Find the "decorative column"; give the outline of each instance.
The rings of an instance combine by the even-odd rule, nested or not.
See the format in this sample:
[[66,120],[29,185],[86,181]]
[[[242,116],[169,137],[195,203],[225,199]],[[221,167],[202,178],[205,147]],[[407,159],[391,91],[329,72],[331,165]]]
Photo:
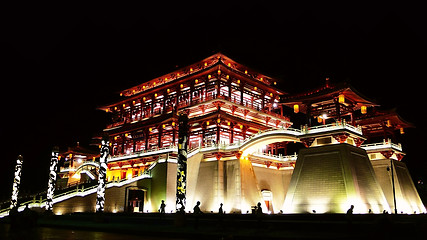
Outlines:
[[18,200],[18,196],[21,179],[22,166],[23,162],[23,158],[20,154],[17,158],[15,169],[14,179],[12,191],[11,202],[10,209],[17,207]]
[[96,208],[96,212],[104,212],[105,195],[106,181],[107,159],[109,155],[109,143],[108,139],[103,138],[101,142],[100,157],[98,179],[97,195]]
[[186,188],[187,166],[187,156],[188,134],[188,115],[181,113],[178,118],[179,125],[178,136],[178,143],[177,176],[177,180],[176,203],[176,208],[177,212],[180,211],[185,211],[186,203]]
[[51,157],[50,168],[49,178],[48,185],[47,194],[46,207],[46,211],[52,211],[53,207],[53,199],[56,181],[57,177],[57,172],[56,174],[58,162],[59,149],[58,147],[54,147],[52,151]]

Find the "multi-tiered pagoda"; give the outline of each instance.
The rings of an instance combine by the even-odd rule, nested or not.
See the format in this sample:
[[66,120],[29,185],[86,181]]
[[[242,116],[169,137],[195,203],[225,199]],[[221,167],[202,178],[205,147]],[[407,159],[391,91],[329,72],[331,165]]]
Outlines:
[[[186,182],[186,211],[191,211],[196,202],[201,201],[201,210],[216,212],[222,203],[225,211],[247,213],[260,202],[264,212],[274,213],[285,212],[345,212],[351,205],[355,205],[355,212],[390,212],[397,208],[397,212],[418,213],[426,211],[420,199],[405,165],[400,161],[404,155],[401,145],[391,140],[396,132],[404,133],[404,129],[411,126],[395,113],[377,110],[377,104],[362,95],[348,84],[332,84],[327,80],[323,87],[303,93],[289,94],[278,88],[278,80],[255,71],[219,53],[198,62],[120,92],[121,100],[101,107],[113,120],[103,131],[109,137],[110,151],[106,181],[105,212],[152,212],[158,210],[162,200],[166,202],[166,212],[176,212],[177,171],[179,115],[188,115],[188,144]],[[95,190],[93,186],[54,198],[54,212],[59,213],[89,211],[95,211]],[[96,166],[92,154],[77,165],[69,164],[61,170],[64,177],[68,176],[71,184],[80,179],[88,180],[96,178],[92,166]],[[307,121],[300,126],[295,126],[284,113],[305,114]],[[303,147],[297,154],[287,155],[289,145]],[[368,142],[379,137],[384,136],[378,143]],[[69,152],[62,155],[71,159],[73,153]],[[89,173],[93,176],[82,177]]]

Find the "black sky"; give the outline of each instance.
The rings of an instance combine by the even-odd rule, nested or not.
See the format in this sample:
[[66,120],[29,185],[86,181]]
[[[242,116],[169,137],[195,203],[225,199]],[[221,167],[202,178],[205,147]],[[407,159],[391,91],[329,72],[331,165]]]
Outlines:
[[22,191],[33,192],[44,189],[47,184],[49,157],[52,146],[58,145],[63,149],[78,142],[86,146],[93,135],[102,131],[109,119],[104,113],[97,111],[96,107],[114,100],[118,91],[162,75],[182,66],[193,63],[219,51],[240,62],[265,74],[282,79],[281,88],[290,93],[307,90],[321,85],[327,76],[334,82],[348,81],[362,93],[388,108],[396,107],[403,117],[416,125],[417,129],[409,129],[401,140],[407,156],[403,159],[408,165],[414,179],[427,178],[424,148],[427,142],[423,137],[427,132],[425,125],[425,96],[427,40],[425,15],[420,5],[326,5],[322,3],[298,5],[293,4],[239,3],[212,2],[204,6],[162,2],[155,5],[148,3],[140,6],[94,5],[29,5],[7,6],[2,8],[1,38],[2,80],[0,133],[2,153],[2,167],[0,196],[7,199],[11,190],[15,160],[18,153],[24,156]]

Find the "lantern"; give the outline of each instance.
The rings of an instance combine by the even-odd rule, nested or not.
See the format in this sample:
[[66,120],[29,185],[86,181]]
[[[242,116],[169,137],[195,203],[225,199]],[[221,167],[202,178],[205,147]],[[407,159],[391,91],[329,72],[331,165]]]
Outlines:
[[400,128],[400,134],[404,134],[405,132],[404,133],[404,128]]
[[240,80],[237,80],[237,84],[240,84]]
[[391,127],[391,121],[389,120],[386,121],[386,126],[389,127]]
[[276,81],[272,84],[277,85],[277,82]]
[[245,70],[245,74],[248,74],[248,72],[249,71]]
[[211,79],[211,75],[209,73],[208,78],[209,79]]
[[221,119],[219,117],[217,120],[217,123],[220,123],[221,121]]
[[319,116],[317,117],[318,123],[322,123],[323,120],[321,116]]
[[257,89],[256,85],[254,88],[255,92]]
[[226,79],[228,80],[229,79],[229,75],[226,75]]
[[134,104],[132,105],[135,105],[136,101],[134,99],[132,103]]
[[206,123],[207,127],[210,123],[208,120]]
[[217,72],[219,76],[221,74],[221,70],[219,70]]
[[109,109],[108,108],[104,111],[109,112]]
[[143,97],[143,101],[145,102],[146,101],[146,97]]
[[295,104],[293,108],[294,108],[294,113],[299,113],[299,105],[297,104]]
[[158,94],[156,93],[155,92],[154,97],[157,98]]
[[124,109],[126,106],[126,104],[121,105],[123,106]]
[[341,103],[345,103],[345,96],[342,94],[340,94],[338,98],[338,102]]
[[164,124],[162,126],[164,130],[166,127],[166,125]]
[[172,122],[172,126],[175,127],[175,122]]
[[194,71],[192,70],[194,69],[190,68],[190,72]]
[[366,114],[367,112],[367,107],[365,106],[361,106],[361,112],[362,114]]
[[204,64],[204,65],[206,68],[208,64],[207,63],[206,61]]
[[127,133],[126,132],[125,137],[128,137],[130,135]]
[[243,129],[243,125],[240,125],[240,129]]
[[198,79],[195,79],[195,84],[198,84]]
[[180,84],[180,88],[183,88],[183,84]]
[[231,63],[228,63],[227,66],[230,67],[231,67]]
[[149,132],[153,131],[152,130],[151,126],[149,129]]

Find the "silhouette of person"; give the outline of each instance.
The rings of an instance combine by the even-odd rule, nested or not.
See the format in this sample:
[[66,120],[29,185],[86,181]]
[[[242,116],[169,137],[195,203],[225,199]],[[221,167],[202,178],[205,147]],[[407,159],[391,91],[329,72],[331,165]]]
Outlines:
[[260,202],[257,203],[256,214],[258,215],[262,215],[263,213],[262,209],[261,204]]
[[200,209],[200,203],[201,205],[200,201],[197,201],[196,205],[193,209],[194,214],[201,214],[202,213]]
[[164,214],[165,213],[165,209],[166,205],[164,202],[164,200],[161,201],[160,209],[159,209],[161,214]]
[[220,203],[220,205],[219,212],[217,213],[221,214],[225,213],[223,211],[222,205],[223,207],[223,203]]
[[349,209],[347,211],[347,215],[349,215],[353,214],[354,205],[351,205]]

